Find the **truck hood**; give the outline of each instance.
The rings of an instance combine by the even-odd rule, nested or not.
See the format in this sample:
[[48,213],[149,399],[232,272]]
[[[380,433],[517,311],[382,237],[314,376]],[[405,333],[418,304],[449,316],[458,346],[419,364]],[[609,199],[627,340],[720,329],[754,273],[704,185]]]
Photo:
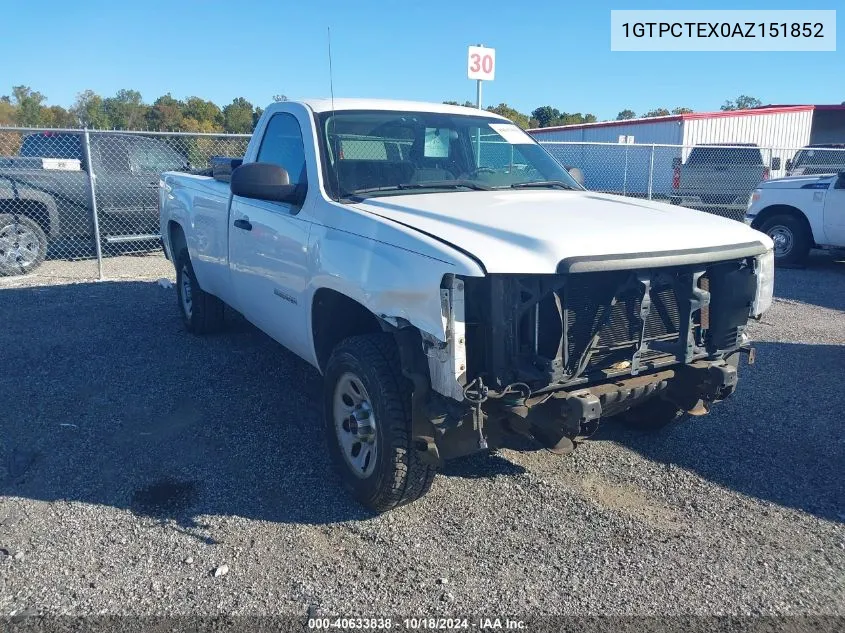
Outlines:
[[757,185],[757,189],[799,189],[808,185],[812,186],[818,183],[829,183],[836,179],[836,174],[825,174],[823,175],[802,175],[792,176],[764,181]]
[[374,197],[354,205],[359,209],[428,234],[475,257],[489,273],[550,273],[592,269],[639,268],[709,261],[760,253],[773,247],[768,236],[739,222],[678,206],[585,191],[544,190],[540,191],[473,191]]

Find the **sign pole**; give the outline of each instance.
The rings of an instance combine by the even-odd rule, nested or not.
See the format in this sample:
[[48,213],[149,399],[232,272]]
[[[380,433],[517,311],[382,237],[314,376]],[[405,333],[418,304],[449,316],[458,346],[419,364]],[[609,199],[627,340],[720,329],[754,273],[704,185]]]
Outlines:
[[[481,144],[480,130],[480,126],[476,131],[476,168],[480,168],[481,153],[480,142]],[[478,78],[477,83],[477,109],[482,110],[482,80]]]
[[[481,144],[480,129],[478,127],[476,134],[476,168],[480,168],[481,153],[480,142]],[[476,101],[477,109],[482,110],[482,80],[477,78],[477,97]],[[477,46],[483,47],[482,43]]]
[[[495,72],[495,49],[490,49],[486,48],[481,44],[468,47],[468,78],[476,80],[476,106],[478,110],[483,110],[482,99],[482,80],[493,80]],[[480,167],[481,153],[481,130],[479,126],[475,134],[476,148],[476,168]]]

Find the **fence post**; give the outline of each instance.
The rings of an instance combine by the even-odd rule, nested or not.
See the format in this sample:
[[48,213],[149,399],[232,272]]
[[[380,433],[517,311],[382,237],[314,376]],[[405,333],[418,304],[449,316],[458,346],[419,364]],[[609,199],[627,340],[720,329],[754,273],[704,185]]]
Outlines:
[[628,154],[629,146],[626,139],[625,148],[624,175],[623,176],[623,196],[627,195],[627,186],[628,164]]
[[98,218],[96,188],[96,178],[94,171],[90,143],[90,137],[88,129],[85,127],[83,135],[83,154],[88,175],[88,179],[92,214],[95,248],[98,265],[98,272],[99,280],[103,280],[102,255]]
[[648,179],[648,200],[652,200],[653,186],[653,172],[654,166],[655,148],[655,144],[652,144],[651,148],[650,163]]

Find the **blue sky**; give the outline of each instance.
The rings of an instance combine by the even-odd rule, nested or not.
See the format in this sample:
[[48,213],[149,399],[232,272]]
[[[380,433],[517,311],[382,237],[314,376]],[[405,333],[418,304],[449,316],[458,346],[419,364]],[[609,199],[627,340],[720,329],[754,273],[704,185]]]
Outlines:
[[[37,2],[17,2],[3,13],[28,28],[7,29],[0,40],[0,94],[9,93],[12,85],[25,84],[47,95],[49,104],[70,105],[79,91],[89,88],[107,97],[121,88],[138,89],[147,102],[169,91],[177,98],[198,95],[223,105],[240,95],[263,107],[279,92],[291,98],[329,96],[329,82],[326,27],[331,25],[335,96],[475,101],[475,83],[466,78],[466,46],[478,42],[497,49],[496,81],[484,85],[484,105],[506,102],[524,112],[545,104],[570,112],[592,112],[603,120],[628,107],[640,113],[656,107],[686,106],[699,110],[717,109],[723,101],[743,93],[758,97],[765,103],[839,103],[845,100],[843,36],[838,37],[837,53],[627,53],[610,51],[610,9],[678,9],[678,1],[557,2],[338,0],[285,1],[145,0],[140,2],[41,0]],[[717,3],[715,7],[753,9],[795,9],[795,3],[781,0],[747,0],[741,3]],[[842,10],[841,0],[819,0],[806,8]],[[685,9],[714,8],[713,3],[693,0],[681,3]],[[839,10],[839,31],[845,30]]]

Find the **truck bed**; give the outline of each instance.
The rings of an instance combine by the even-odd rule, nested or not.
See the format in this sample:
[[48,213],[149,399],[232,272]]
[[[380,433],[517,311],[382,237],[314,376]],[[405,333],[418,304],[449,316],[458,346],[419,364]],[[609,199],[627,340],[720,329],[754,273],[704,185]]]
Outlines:
[[[194,228],[188,235],[191,251],[197,253],[193,263],[198,280],[208,291],[219,296],[226,296],[226,288],[217,288],[218,280],[226,278],[220,269],[228,267],[228,220],[230,189],[228,184],[209,176],[170,171],[162,174],[163,187],[160,191],[161,225],[161,235],[168,235],[171,221]],[[167,253],[172,260],[179,253]]]

